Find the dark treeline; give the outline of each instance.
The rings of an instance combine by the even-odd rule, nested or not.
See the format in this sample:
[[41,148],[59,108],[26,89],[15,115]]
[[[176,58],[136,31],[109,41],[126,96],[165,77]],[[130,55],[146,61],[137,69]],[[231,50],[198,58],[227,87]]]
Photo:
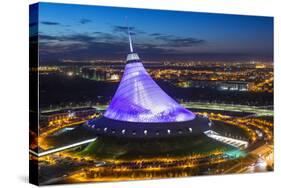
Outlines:
[[[41,75],[39,84],[40,92],[40,108],[45,107],[52,105],[76,104],[88,102],[90,101],[94,103],[106,104],[110,101],[114,94],[117,89],[119,83],[113,82],[108,82],[94,81],[85,79],[78,77],[67,77],[63,75]],[[215,102],[220,103],[236,104],[255,105],[259,106],[272,105],[273,103],[273,94],[271,93],[238,92],[230,91],[219,91],[212,89],[186,88],[179,88],[173,85],[163,81],[158,81],[159,86],[168,94],[172,97],[178,100],[187,101]]]

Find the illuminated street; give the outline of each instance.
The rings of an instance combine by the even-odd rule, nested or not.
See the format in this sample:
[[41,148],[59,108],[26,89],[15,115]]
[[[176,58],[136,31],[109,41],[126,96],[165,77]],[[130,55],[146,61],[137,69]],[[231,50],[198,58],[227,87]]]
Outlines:
[[[94,158],[90,157],[82,157],[73,153],[73,149],[67,150],[67,146],[60,153],[53,150],[49,153],[41,153],[48,156],[39,157],[40,165],[54,166],[59,165],[64,161],[69,161],[70,164],[79,164],[84,169],[75,170],[75,168],[58,179],[53,180],[56,182],[76,182],[109,181],[118,181],[128,179],[145,179],[171,177],[191,176],[200,173],[199,168],[207,174],[236,173],[244,173],[266,171],[266,166],[273,168],[273,153],[272,136],[272,122],[263,119],[258,117],[273,114],[272,110],[240,105],[211,104],[193,103],[189,103],[188,108],[204,109],[205,112],[199,112],[203,115],[206,115],[215,122],[223,122],[225,126],[233,126],[244,131],[247,136],[249,146],[245,147],[246,156],[237,158],[233,155],[226,156],[224,152],[220,151],[216,151],[203,155],[194,155],[187,157],[172,157],[135,160],[106,160],[102,163]],[[48,145],[48,140],[44,139],[48,135],[53,134],[66,127],[71,126],[81,126],[81,121],[70,124],[61,125],[60,128],[49,129],[44,133],[41,141],[43,145]],[[244,112],[254,113],[254,116],[234,117],[223,115],[223,111],[230,111],[237,112],[240,110]],[[222,114],[214,113],[208,113],[209,110],[220,110]],[[103,110],[107,106],[94,106],[99,110]],[[255,130],[261,130],[262,135],[260,138]],[[234,135],[233,139],[240,139]],[[262,158],[264,162],[258,162]],[[72,148],[73,143],[68,146]],[[231,140],[231,135],[227,135],[228,136]],[[212,158],[208,158],[211,154]],[[263,164],[263,169],[260,168]],[[115,175],[118,171],[118,176]],[[84,123],[87,119],[85,117]]]
[[[208,14],[196,12],[184,12],[95,6],[40,3],[30,7],[30,54],[33,54],[30,66],[30,82],[34,87],[30,89],[30,99],[34,99],[30,104],[30,145],[29,150],[30,168],[36,170],[36,174],[29,174],[36,184],[45,185],[73,183],[134,180],[259,172],[274,172],[274,101],[273,22],[272,17],[247,16],[220,14]],[[123,20],[124,15],[130,19]]]

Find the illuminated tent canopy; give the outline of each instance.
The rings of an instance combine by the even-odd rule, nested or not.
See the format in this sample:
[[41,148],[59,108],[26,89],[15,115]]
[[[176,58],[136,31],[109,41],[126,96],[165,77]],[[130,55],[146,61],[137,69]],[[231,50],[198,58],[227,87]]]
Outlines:
[[139,58],[138,54],[133,52],[133,48],[131,38],[129,33],[130,49],[131,53],[128,54],[125,68],[124,73],[118,88],[111,102],[104,115],[107,118],[115,120],[133,122],[179,122],[192,120],[196,117],[193,113],[186,109],[165,93],[148,74]]
[[150,76],[145,69],[137,53],[134,53],[130,35],[129,33],[130,48],[130,52],[127,57],[124,73],[118,88],[109,106],[103,116],[99,118],[88,120],[85,127],[92,131],[99,136],[109,136],[127,138],[157,138],[161,137],[165,138],[177,136],[182,136],[201,135],[207,130],[209,130],[212,124],[210,120],[206,117],[194,114],[179,104],[162,90]]

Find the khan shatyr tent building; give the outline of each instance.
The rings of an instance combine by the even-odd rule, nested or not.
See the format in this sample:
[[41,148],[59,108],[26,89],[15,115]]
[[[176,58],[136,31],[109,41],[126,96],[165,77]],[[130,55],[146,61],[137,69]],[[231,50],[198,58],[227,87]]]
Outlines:
[[210,128],[211,123],[207,117],[198,116],[193,113],[182,106],[164,92],[150,76],[145,69],[137,53],[134,52],[131,38],[129,30],[129,36],[130,52],[127,57],[124,73],[118,88],[109,106],[104,114],[101,118],[91,120],[87,122],[87,126],[92,129],[95,133],[99,135],[121,137],[129,137],[142,138],[146,137],[150,138],[159,137],[168,137],[184,135],[202,134],[202,133]]

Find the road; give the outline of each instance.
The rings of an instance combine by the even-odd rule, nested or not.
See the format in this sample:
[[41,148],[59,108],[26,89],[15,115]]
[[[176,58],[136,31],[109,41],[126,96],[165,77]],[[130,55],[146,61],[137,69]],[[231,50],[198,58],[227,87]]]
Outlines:
[[72,148],[82,145],[95,141],[97,139],[96,137],[91,139],[86,140],[76,143],[75,143],[65,146],[53,149],[52,149],[38,153],[32,150],[30,150],[30,154],[31,153],[37,156],[38,157],[40,157],[52,154],[58,152],[66,150]]
[[268,144],[264,144],[259,147],[255,149],[252,151],[250,151],[247,157],[243,159],[238,163],[225,171],[224,174],[239,173],[247,173],[254,172],[255,170],[255,168],[258,164],[260,160],[264,160],[265,164],[272,165],[273,163],[273,158],[268,158],[272,153],[273,155],[273,146]]

